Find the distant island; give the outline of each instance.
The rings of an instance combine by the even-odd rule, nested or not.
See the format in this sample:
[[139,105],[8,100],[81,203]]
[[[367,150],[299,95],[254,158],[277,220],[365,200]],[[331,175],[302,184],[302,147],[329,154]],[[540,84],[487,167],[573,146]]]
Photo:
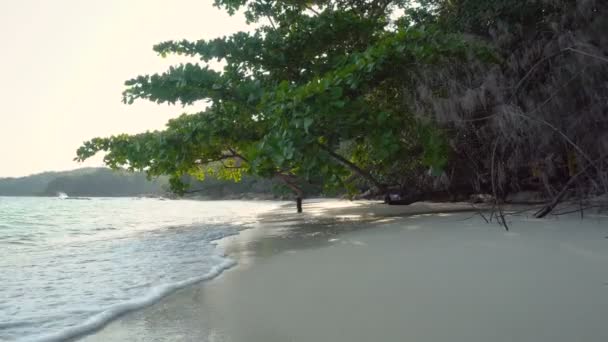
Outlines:
[[65,193],[71,196],[89,196],[94,197],[117,196],[161,195],[165,192],[164,187],[166,183],[166,179],[162,177],[148,181],[144,173],[130,173],[123,171],[116,171],[106,168],[83,168],[75,170],[58,172],[45,172],[24,177],[14,178],[0,178],[0,196],[55,196],[59,193]]
[[[0,178],[0,196],[58,196],[58,194],[64,193],[72,197],[119,197],[142,196],[158,197],[163,196],[173,196],[169,190],[168,177],[161,176],[148,180],[144,172],[115,171],[108,168],[82,168],[76,170],[56,172],[45,172],[28,176],[15,178]],[[273,181],[254,177],[244,177],[240,183],[207,177],[204,181],[191,181],[191,191],[185,195],[191,198],[222,199],[251,198],[276,198],[282,196]]]

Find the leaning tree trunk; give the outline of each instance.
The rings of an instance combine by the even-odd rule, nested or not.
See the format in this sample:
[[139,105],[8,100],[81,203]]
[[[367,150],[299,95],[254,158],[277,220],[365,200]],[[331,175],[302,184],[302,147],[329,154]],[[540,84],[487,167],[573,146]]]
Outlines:
[[296,204],[297,212],[302,214],[303,210],[302,205],[303,197],[304,193],[300,186],[299,186],[293,182],[293,176],[288,175],[281,173],[277,173],[276,176],[287,186],[296,194]]

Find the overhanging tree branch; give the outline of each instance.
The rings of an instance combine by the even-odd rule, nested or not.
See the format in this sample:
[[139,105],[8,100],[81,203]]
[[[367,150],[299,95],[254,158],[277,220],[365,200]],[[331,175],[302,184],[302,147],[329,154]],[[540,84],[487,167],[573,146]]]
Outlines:
[[332,150],[323,144],[319,143],[318,144],[319,147],[340,163],[353,171],[360,176],[368,181],[377,188],[377,190],[383,193],[387,193],[387,187],[379,181],[368,172],[358,166]]

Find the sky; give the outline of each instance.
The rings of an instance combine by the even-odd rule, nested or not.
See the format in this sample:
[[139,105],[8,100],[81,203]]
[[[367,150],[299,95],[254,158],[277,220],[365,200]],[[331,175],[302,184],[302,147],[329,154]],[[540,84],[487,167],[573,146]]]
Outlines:
[[169,66],[186,60],[178,57],[160,58],[152,49],[153,44],[172,39],[210,39],[249,29],[242,16],[231,17],[223,11],[212,6],[213,0],[18,0],[0,0],[0,41],[2,45],[0,53],[0,177],[17,177],[45,171],[67,170],[85,166],[102,166],[101,156],[84,164],[74,163],[75,151],[82,142],[94,137],[123,133],[134,133],[162,128],[169,119],[185,112],[194,112],[200,109],[155,104],[142,100],[128,106],[120,102],[125,80],[139,75],[165,71]]

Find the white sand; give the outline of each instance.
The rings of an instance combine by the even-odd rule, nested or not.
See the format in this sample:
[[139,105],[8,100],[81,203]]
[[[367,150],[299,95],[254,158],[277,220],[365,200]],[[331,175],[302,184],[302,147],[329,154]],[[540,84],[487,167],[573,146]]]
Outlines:
[[[331,201],[307,205],[305,214],[298,216],[289,210],[267,217],[260,227],[223,241],[221,247],[239,262],[239,266],[216,279],[176,293],[149,308],[125,316],[93,335],[86,337],[85,341],[244,341],[252,342],[317,341],[480,341],[608,341],[608,220],[600,215],[588,216],[585,221],[573,216],[539,220],[522,217],[510,218],[511,232],[506,232],[494,224],[487,224],[478,216],[460,212],[467,204],[443,206],[424,204],[402,207]],[[398,217],[408,213],[444,211],[440,213]]]

